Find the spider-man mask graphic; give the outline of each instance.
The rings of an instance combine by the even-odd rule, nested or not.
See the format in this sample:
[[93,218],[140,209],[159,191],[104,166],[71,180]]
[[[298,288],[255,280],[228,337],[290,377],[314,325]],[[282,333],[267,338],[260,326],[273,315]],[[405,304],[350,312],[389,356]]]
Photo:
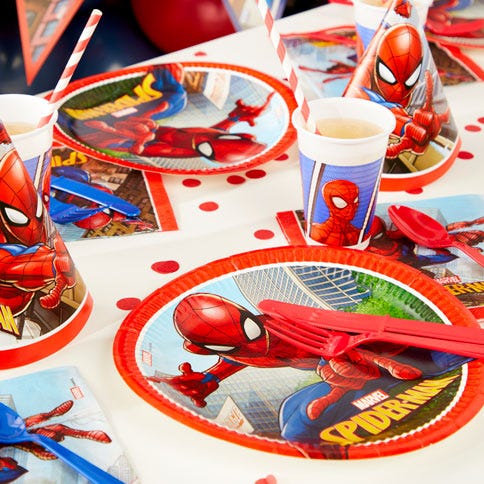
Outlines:
[[352,225],[351,222],[355,216],[359,203],[359,189],[357,185],[350,181],[346,180],[334,180],[328,182],[323,185],[322,192],[323,197],[329,212],[327,220],[322,223],[313,223],[311,227],[311,238],[319,242],[329,245],[341,246],[342,245],[355,245],[358,241],[360,230]]
[[24,167],[19,161],[17,153],[13,150],[7,153],[1,162],[0,195],[0,243],[20,244],[30,246],[47,241],[44,206],[32,183],[29,183],[29,179]]
[[260,356],[266,354],[268,345],[267,334],[258,317],[241,306],[218,295],[202,293],[196,293],[188,296],[179,303],[173,315],[175,328],[185,340],[184,345],[185,349],[193,353],[202,354],[229,354],[235,356]]
[[375,80],[377,88],[385,100],[407,106],[413,89],[419,79],[422,68],[423,48],[420,36],[416,28],[409,24],[398,24],[388,29],[380,40],[376,54],[375,73]]
[[358,199],[359,191],[358,186],[351,182],[346,180],[335,180],[325,184],[322,193],[330,213],[330,218],[342,221],[351,221],[354,217],[358,208],[359,198]]

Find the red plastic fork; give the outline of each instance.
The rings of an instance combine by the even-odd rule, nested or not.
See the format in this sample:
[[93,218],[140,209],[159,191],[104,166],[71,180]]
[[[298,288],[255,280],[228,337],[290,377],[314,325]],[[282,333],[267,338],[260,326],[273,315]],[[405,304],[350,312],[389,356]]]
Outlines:
[[325,359],[337,356],[362,344],[378,341],[387,342],[441,351],[476,358],[484,358],[484,329],[461,327],[429,322],[401,319],[384,316],[350,313],[304,306],[272,300],[262,300],[258,306],[261,311],[272,317],[264,322],[269,332],[308,351],[324,357]]

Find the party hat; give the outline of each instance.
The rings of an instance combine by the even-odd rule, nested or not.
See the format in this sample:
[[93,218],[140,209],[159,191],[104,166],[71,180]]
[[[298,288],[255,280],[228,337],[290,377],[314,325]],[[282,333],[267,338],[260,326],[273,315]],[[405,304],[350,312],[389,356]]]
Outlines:
[[383,171],[381,186],[381,190],[409,190],[419,188],[437,179],[449,169],[456,157],[461,141],[447,102],[439,75],[415,7],[410,0],[393,0],[373,38],[369,44],[348,84],[343,96],[363,98],[385,105],[394,113],[397,121],[396,127],[390,139]]
[[92,309],[92,299],[48,213],[2,122],[0,123],[0,370],[30,363],[55,352],[74,338],[84,325]]

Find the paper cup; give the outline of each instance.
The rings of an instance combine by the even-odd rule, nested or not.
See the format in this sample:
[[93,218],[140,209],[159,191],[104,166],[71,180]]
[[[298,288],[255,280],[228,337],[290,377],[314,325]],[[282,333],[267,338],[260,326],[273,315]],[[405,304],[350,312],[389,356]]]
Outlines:
[[49,123],[40,128],[37,127],[42,117],[49,113],[50,107],[47,100],[36,96],[21,94],[5,94],[0,96],[0,119],[6,127],[11,139],[33,182],[44,203],[48,205],[50,193],[50,170],[53,138],[53,127],[57,119],[56,111]]
[[[359,59],[368,46],[392,2],[387,2],[385,7],[381,0],[353,0],[354,10],[354,17],[356,33],[356,40],[357,44],[356,51]],[[429,8],[433,0],[414,0],[413,3],[418,13],[421,26],[425,25]]]
[[360,122],[367,124],[369,119],[376,130],[368,136],[353,138],[324,136],[308,131],[299,108],[293,113],[292,122],[297,131],[303,192],[305,224],[305,234],[309,242],[315,242],[326,245],[351,247],[361,249],[365,248],[369,242],[369,232],[374,214],[382,169],[389,136],[395,126],[395,117],[388,109],[373,102],[359,99],[337,97],[309,101],[311,118],[319,125],[324,120],[329,120],[336,126],[336,119],[344,119],[347,125]]

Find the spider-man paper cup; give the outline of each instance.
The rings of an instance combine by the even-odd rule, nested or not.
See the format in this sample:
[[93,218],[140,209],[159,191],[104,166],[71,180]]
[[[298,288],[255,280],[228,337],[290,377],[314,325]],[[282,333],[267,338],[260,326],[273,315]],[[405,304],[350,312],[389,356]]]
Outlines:
[[[383,19],[392,2],[381,0],[353,0],[354,10],[354,18],[356,31],[357,49],[357,54],[359,58],[366,49]],[[425,24],[429,8],[433,0],[412,0],[417,10],[421,26]]]
[[49,122],[40,128],[37,127],[42,117],[49,113],[50,108],[47,100],[40,97],[23,94],[5,94],[0,96],[0,118],[3,122],[15,147],[44,203],[48,204],[50,189],[50,170],[53,139],[53,127],[58,117],[56,111]]
[[311,119],[316,122],[317,133],[309,131],[298,108],[293,114],[292,121],[297,131],[303,192],[305,224],[305,234],[309,241],[334,246],[343,246],[362,249],[368,245],[377,198],[384,159],[389,136],[395,126],[395,118],[389,109],[370,101],[359,99],[337,97],[310,101]]

